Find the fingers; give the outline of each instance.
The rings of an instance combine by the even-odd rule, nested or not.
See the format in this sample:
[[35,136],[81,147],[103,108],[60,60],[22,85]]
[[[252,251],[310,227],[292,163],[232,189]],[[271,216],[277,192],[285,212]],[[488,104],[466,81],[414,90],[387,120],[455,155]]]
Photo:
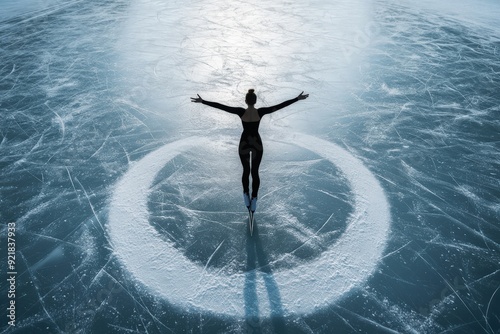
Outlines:
[[303,91],[299,94],[298,99],[306,99],[309,95],[310,94],[305,94],[304,96],[304,91]]
[[199,94],[197,94],[198,97],[197,98],[195,97],[196,98],[191,97],[191,102],[194,102],[199,103],[203,101],[203,100]]

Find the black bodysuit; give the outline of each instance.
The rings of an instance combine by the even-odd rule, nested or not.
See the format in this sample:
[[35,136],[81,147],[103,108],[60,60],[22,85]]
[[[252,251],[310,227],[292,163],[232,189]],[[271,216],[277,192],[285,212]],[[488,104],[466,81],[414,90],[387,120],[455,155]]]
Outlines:
[[[261,138],[258,131],[260,123],[260,121],[250,122],[246,122],[242,120],[243,131],[241,135],[239,146],[239,154],[241,162],[243,166],[243,173],[242,177],[243,191],[248,194],[249,190],[249,177],[251,172],[252,178],[252,197],[257,197],[258,191],[260,184],[260,179],[258,171],[263,154],[263,147]],[[230,113],[237,114],[241,119],[246,111],[247,110],[241,107],[229,107],[216,102],[212,102],[203,100],[202,103],[209,106],[223,110]],[[275,106],[259,108],[257,110],[260,120],[264,115],[272,113],[287,106],[299,100],[295,98],[281,103]]]

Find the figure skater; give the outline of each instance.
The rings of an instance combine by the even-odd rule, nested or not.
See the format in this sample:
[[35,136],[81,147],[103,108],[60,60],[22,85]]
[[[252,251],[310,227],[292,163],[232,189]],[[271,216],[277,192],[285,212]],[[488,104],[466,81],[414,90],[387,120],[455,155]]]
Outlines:
[[[300,100],[306,99],[309,95],[301,93],[295,98],[283,102],[277,105],[271,107],[255,108],[257,97],[253,89],[250,89],[246,95],[245,101],[248,107],[246,109],[241,107],[231,107],[216,102],[204,101],[198,93],[198,98],[191,98],[192,102],[204,104],[237,115],[241,118],[243,129],[239,144],[239,155],[243,168],[242,180],[244,201],[247,208],[253,212],[256,210],[258,192],[260,184],[259,169],[263,154],[263,146],[261,138],[258,131],[261,118],[265,115],[269,114],[288,106]],[[250,198],[249,187],[249,179],[250,173],[252,176],[252,192]]]

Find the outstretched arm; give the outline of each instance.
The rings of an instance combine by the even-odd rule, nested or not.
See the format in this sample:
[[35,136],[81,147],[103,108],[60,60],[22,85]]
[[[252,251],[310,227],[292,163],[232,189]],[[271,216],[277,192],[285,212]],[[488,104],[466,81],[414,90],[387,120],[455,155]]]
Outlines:
[[239,115],[241,117],[246,109],[239,107],[232,107],[221,104],[220,103],[203,100],[199,94],[197,94],[198,98],[191,98],[191,102],[200,103],[210,106],[214,108],[220,109],[227,112]]
[[270,107],[259,108],[259,113],[262,115],[268,114],[274,112],[290,105],[300,100],[304,100],[304,99],[308,98],[309,94],[302,94],[305,92],[301,92],[296,98],[285,101],[277,105]]

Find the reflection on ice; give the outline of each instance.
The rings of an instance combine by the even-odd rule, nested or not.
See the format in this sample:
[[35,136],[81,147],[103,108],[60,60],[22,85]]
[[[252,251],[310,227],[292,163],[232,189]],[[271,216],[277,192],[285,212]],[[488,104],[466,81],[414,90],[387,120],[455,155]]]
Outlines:
[[[1,253],[5,254],[6,223],[16,221],[17,319],[15,329],[1,321],[2,333],[45,332],[173,333],[184,332],[270,332],[282,329],[303,333],[358,332],[420,332],[497,333],[500,328],[499,157],[500,68],[497,3],[485,0],[478,4],[422,1],[418,4],[385,0],[300,3],[218,2],[161,3],[145,0],[130,2],[24,2],[4,2],[0,16],[0,169],[2,175],[0,189]],[[180,308],[136,280],[121,262],[108,233],[111,196],[119,179],[151,151],[191,136],[228,136],[227,144],[196,148],[178,156],[160,169],[147,202],[150,227],[202,270],[244,277],[249,284],[239,290],[242,317],[226,317],[203,311]],[[386,250],[372,275],[339,300],[307,315],[287,312],[287,288],[280,283],[280,271],[317,261],[346,234],[347,220],[355,208],[352,188],[336,166],[291,142],[276,144],[281,132],[304,132],[340,145],[362,161],[377,178],[389,199],[392,221]],[[245,212],[241,212],[240,173],[234,142],[239,134],[240,122],[230,115],[194,109],[188,97],[203,92],[207,97],[243,106],[243,92],[252,87],[258,92],[262,107],[302,90],[312,93],[307,103],[273,115],[260,124],[265,147],[257,240],[245,235]],[[272,317],[263,316],[260,300],[265,300]],[[174,293],[181,283],[169,281],[166,287]],[[7,293],[7,281],[0,282],[0,296]],[[6,262],[3,254],[0,268],[5,274]],[[0,308],[7,309],[6,299],[0,298]],[[331,257],[352,256],[355,250]],[[296,275],[299,282],[311,274]],[[214,303],[228,305],[214,296]],[[304,290],[318,287],[302,284]]]

